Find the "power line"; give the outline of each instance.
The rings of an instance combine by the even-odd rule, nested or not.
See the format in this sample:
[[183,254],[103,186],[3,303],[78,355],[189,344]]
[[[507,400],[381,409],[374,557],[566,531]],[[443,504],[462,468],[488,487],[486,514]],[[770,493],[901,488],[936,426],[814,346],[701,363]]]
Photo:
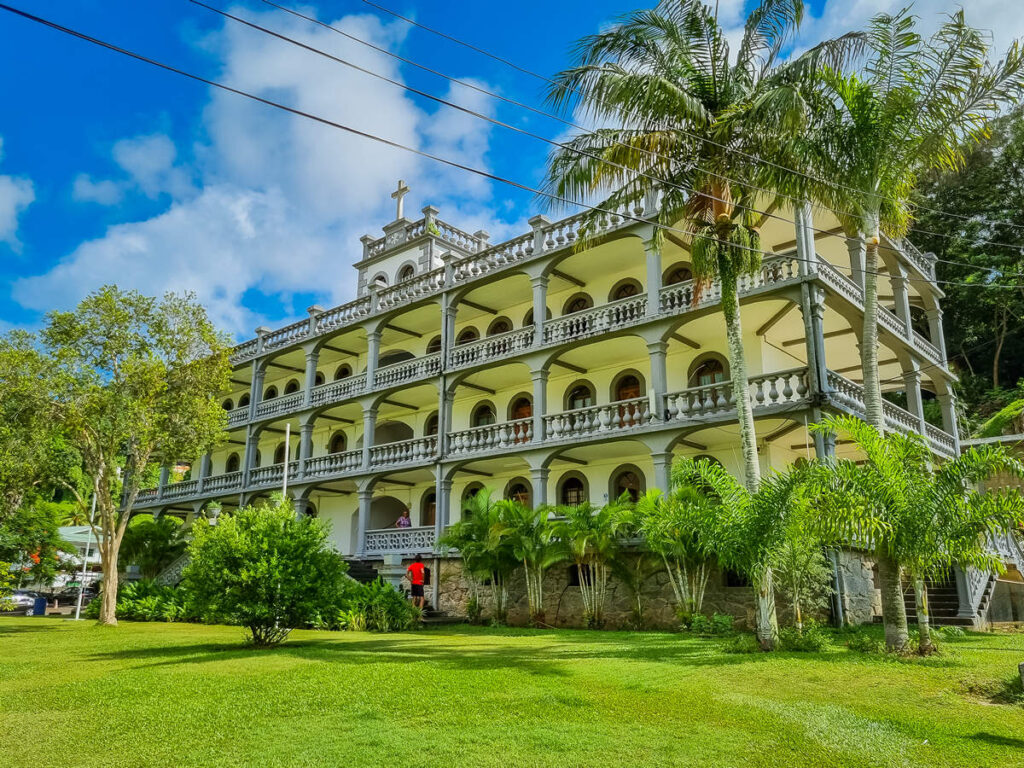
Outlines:
[[[219,15],[363,73],[473,117],[524,135],[552,146],[567,150],[630,173],[634,173],[651,181],[678,189],[689,194],[701,195],[720,202],[727,202],[722,198],[676,183],[635,170],[585,151],[580,150],[457,104],[386,76],[248,20],[209,5],[201,0],[189,0],[194,4]],[[267,0],[262,0],[268,4],[318,24],[359,42],[364,42],[359,39],[300,13],[290,11]],[[793,223],[790,219],[767,211],[751,208],[752,212],[787,223]],[[810,226],[810,230],[829,237],[841,237],[832,231]],[[880,249],[898,253],[900,249],[879,245]],[[1015,275],[1002,273],[1006,276],[1024,278],[1024,274]],[[377,50],[387,51],[371,44],[366,44]],[[941,281],[946,284],[955,284],[954,281]],[[868,274],[884,274],[868,270]],[[990,268],[990,274],[998,271]],[[482,89],[477,89],[485,93],[490,93]]]
[[[207,85],[211,86],[360,137],[417,155],[424,158],[569,205],[650,225],[655,228],[692,238],[698,238],[762,255],[770,253],[747,246],[732,243],[704,234],[683,230],[624,211],[618,211],[584,203],[534,188],[528,185],[421,150],[315,115],[190,72],[94,37],[0,2],[1,9],[65,34]],[[963,283],[907,277],[904,280],[915,282],[954,284],[970,287],[999,288],[1015,288],[1024,286],[1001,284]],[[792,254],[789,258],[811,264],[819,264],[818,260],[808,259]],[[867,270],[866,273],[891,277],[886,273]]]
[[[360,0],[366,4],[416,27],[474,51],[527,75],[531,76],[556,87],[564,87],[580,96],[586,95],[572,86],[563,86],[546,76],[526,68],[498,55],[432,27],[423,24],[370,0]],[[862,191],[853,187],[807,174],[788,167],[681,129],[677,129],[683,134],[757,162],[837,188],[859,193]],[[967,221],[977,221],[975,217],[963,214],[959,214],[919,205],[918,209]],[[1009,224],[1009,226],[1024,230],[1023,225]]]

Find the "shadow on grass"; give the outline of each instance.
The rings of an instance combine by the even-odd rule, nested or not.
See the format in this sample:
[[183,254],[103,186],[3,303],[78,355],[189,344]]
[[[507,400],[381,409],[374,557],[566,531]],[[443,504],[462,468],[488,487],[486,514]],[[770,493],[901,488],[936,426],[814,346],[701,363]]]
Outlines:
[[1000,746],[1020,748],[1024,748],[1024,739],[1003,736],[986,732],[978,732],[970,736],[970,738],[990,744]]
[[[465,633],[450,629],[408,634],[382,635],[348,633],[325,637],[291,639],[274,648],[260,649],[245,644],[201,643],[122,649],[91,655],[90,660],[139,660],[143,667],[203,663],[263,657],[291,657],[343,665],[389,662],[400,664],[426,664],[454,670],[484,670],[513,669],[543,676],[564,676],[570,673],[561,663],[579,661],[616,660],[662,663],[698,668],[758,664],[785,658],[843,664],[850,656],[840,650],[819,654],[788,653],[762,654],[725,654],[722,642],[701,640],[677,635],[646,635],[642,633],[600,633],[584,631],[496,630],[467,628]],[[522,639],[541,639],[549,641],[541,644],[523,644]],[[481,646],[476,640],[486,640],[487,646]]]

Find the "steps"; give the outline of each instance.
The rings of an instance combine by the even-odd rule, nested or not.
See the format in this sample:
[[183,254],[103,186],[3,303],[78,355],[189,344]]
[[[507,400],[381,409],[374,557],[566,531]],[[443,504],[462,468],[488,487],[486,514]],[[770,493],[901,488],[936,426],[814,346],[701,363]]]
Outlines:
[[[973,626],[973,618],[959,616],[960,600],[955,580],[951,575],[944,581],[927,580],[927,587],[930,623],[934,626],[961,626],[968,627]],[[917,615],[914,590],[912,585],[905,585],[904,590],[904,599],[908,623],[917,623]]]
[[348,575],[353,579],[362,583],[368,583],[374,581],[378,576],[378,570],[369,561],[352,559],[346,561],[348,564]]
[[451,615],[445,612],[428,608],[423,611],[422,622],[424,626],[430,627],[435,626],[441,626],[465,623],[465,619],[461,617]]

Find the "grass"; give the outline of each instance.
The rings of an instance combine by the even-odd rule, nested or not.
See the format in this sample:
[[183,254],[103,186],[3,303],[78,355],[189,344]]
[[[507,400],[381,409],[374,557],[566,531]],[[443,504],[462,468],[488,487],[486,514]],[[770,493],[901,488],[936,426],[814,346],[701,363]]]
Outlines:
[[856,654],[839,645],[823,654],[723,654],[723,642],[679,635],[453,628],[395,635],[300,631],[278,649],[258,651],[242,644],[239,628],[200,625],[125,623],[115,629],[51,618],[2,618],[0,626],[0,766],[298,766],[656,766],[955,766],[1020,765],[1024,749],[1024,707],[1012,681],[1024,653],[1024,634],[969,635],[947,645],[944,655],[922,660],[897,660]]

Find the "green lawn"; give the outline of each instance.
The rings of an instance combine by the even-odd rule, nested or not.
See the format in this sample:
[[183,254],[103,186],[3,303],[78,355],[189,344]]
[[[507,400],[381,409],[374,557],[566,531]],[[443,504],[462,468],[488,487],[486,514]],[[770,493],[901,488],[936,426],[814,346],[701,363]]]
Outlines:
[[457,628],[398,635],[301,631],[276,650],[257,651],[241,644],[241,629],[217,626],[124,623],[114,630],[58,619],[0,618],[0,766],[114,766],[313,765],[350,766],[529,766],[684,765],[719,766],[1024,765],[1024,704],[992,703],[977,691],[1005,687],[1024,658],[1024,634],[974,635],[947,644],[945,655],[921,662],[862,657],[839,647],[825,655],[726,655],[719,644],[677,635]]

